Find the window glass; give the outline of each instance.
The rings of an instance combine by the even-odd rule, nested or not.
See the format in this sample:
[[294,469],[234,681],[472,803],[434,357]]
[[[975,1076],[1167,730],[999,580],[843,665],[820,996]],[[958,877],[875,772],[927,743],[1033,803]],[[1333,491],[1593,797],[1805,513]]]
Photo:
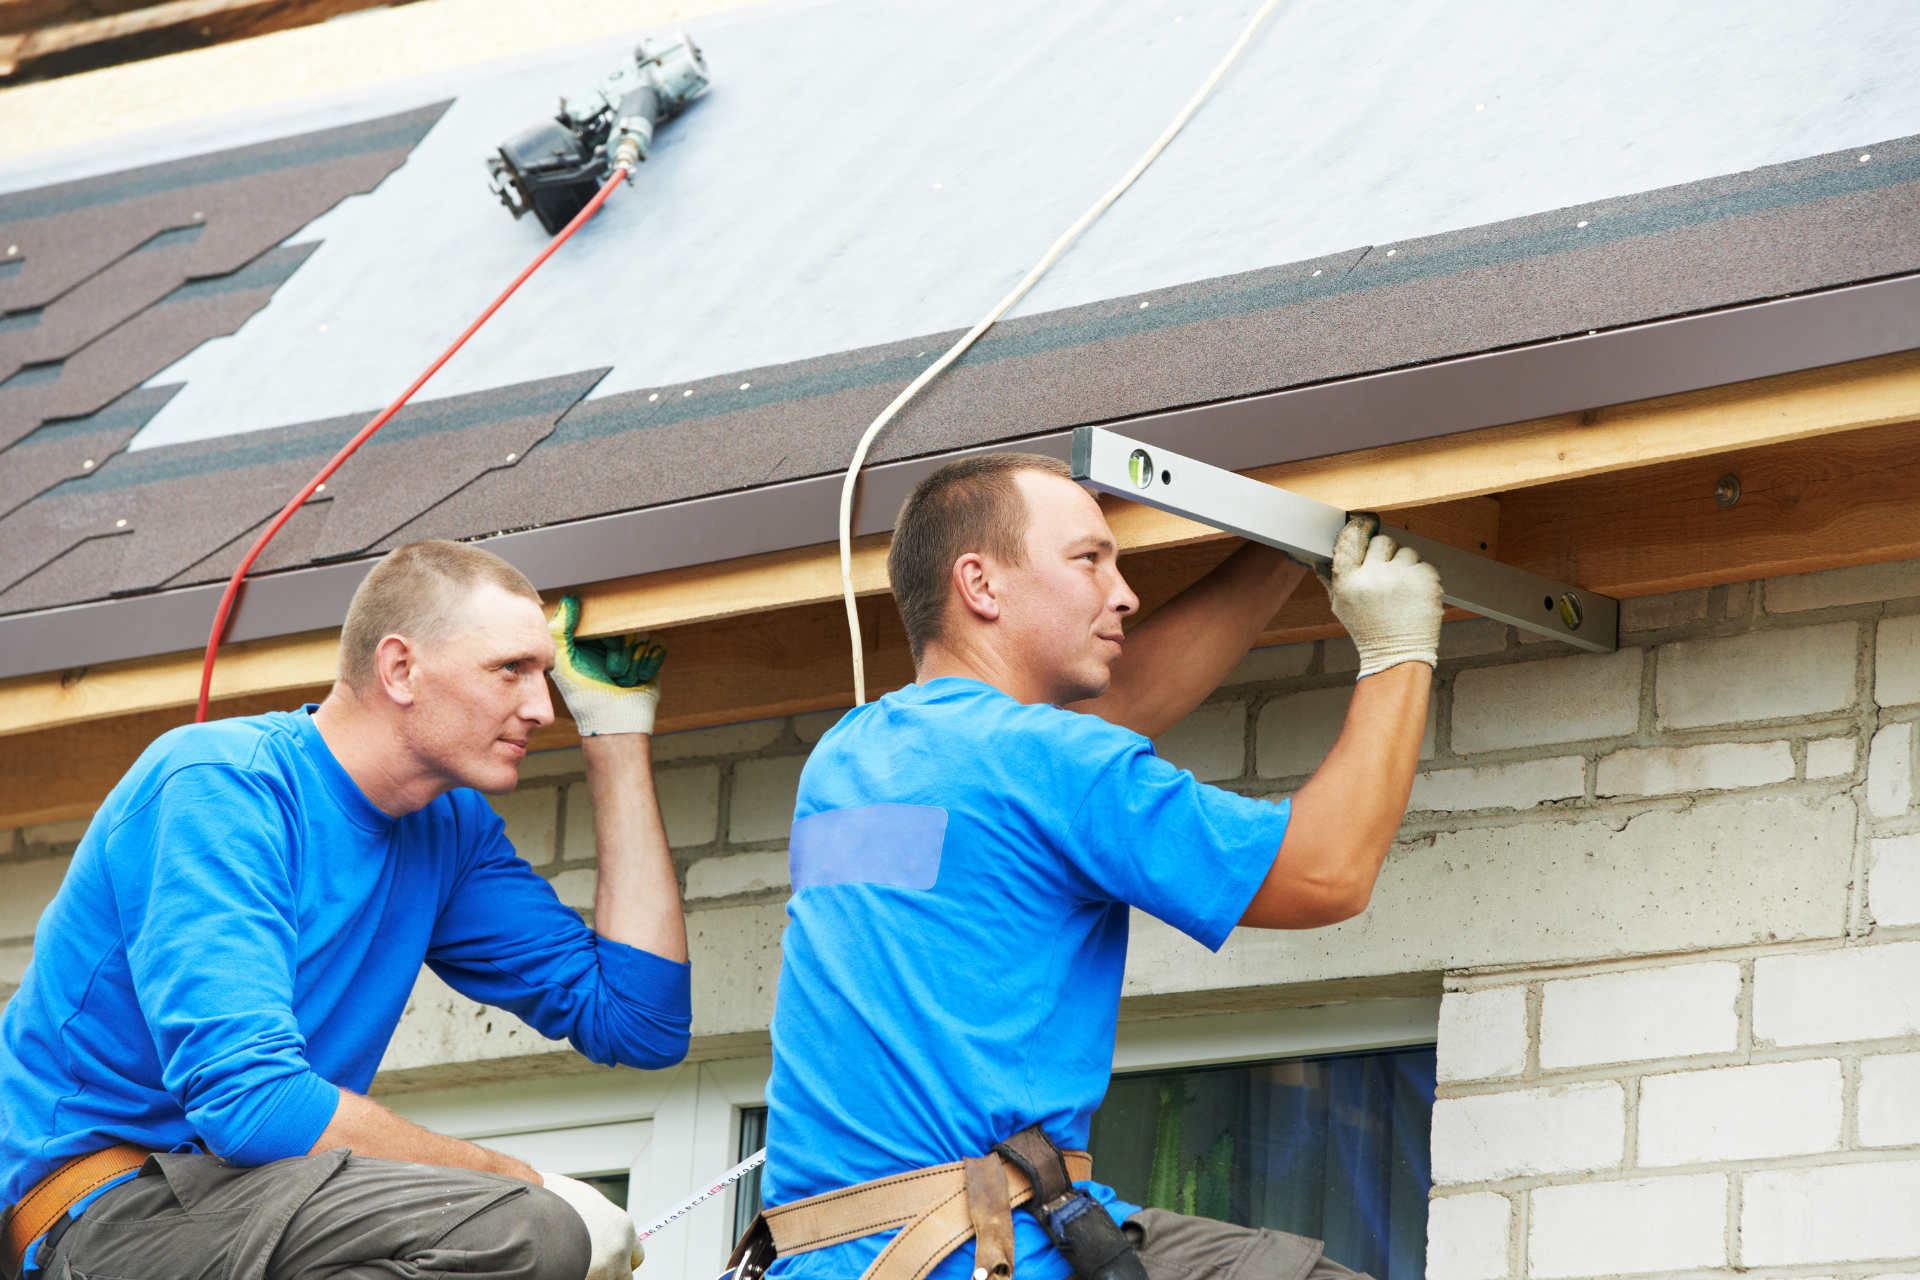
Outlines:
[[599,1191],[615,1204],[624,1209],[628,1208],[630,1175],[626,1172],[599,1175],[585,1175],[577,1179]]
[[1325,1240],[1326,1257],[1381,1280],[1420,1280],[1424,1276],[1431,1117],[1435,1088],[1434,1048],[1420,1048],[1115,1077],[1093,1122],[1090,1142],[1096,1177],[1133,1203]]
[[[744,1176],[736,1185],[734,1240],[738,1240],[762,1208],[761,1189],[762,1168],[756,1168]],[[761,1106],[740,1108],[740,1132],[735,1162],[743,1161],[765,1146],[767,1122],[767,1107]]]

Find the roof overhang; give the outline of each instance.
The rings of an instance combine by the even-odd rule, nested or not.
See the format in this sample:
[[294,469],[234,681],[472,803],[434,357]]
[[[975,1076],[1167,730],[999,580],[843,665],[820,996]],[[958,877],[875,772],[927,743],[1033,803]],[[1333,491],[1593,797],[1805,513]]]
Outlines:
[[[1434,438],[1858,361],[1920,348],[1920,276],[1911,275],[1125,420],[1127,434],[1236,471]],[[484,544],[520,568],[543,591],[817,545],[835,537],[840,477],[825,475],[491,537]],[[203,645],[222,586],[209,584],[0,618],[0,678],[184,651]],[[258,640],[336,627],[371,558],[266,575],[247,584],[235,614],[229,641]],[[855,521],[856,535],[885,533],[913,485],[956,456],[1014,448],[1066,458],[1070,433],[1061,431],[873,466],[862,476]]]

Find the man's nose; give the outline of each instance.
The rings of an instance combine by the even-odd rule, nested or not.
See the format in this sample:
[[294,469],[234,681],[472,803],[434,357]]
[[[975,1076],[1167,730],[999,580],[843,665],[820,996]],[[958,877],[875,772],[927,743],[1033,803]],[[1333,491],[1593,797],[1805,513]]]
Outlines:
[[551,725],[555,719],[548,677],[542,672],[532,683],[529,697],[520,712],[521,717],[540,727]]

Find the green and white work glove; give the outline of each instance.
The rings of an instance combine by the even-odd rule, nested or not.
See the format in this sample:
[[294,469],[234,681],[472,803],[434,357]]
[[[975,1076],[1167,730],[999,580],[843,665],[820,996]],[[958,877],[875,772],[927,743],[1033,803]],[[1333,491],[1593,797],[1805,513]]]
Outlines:
[[644,1259],[644,1252],[629,1214],[591,1186],[572,1178],[539,1170],[545,1187],[560,1197],[579,1215],[587,1228],[591,1244],[590,1263],[583,1280],[627,1280]]
[[1330,576],[1323,565],[1314,569],[1326,587],[1337,619],[1346,627],[1358,650],[1360,666],[1357,678],[1364,678],[1405,662],[1420,661],[1435,666],[1443,611],[1439,574],[1431,564],[1424,563],[1411,547],[1398,547],[1390,537],[1376,534],[1380,521],[1369,514],[1352,515],[1335,543]]
[[659,674],[666,650],[641,635],[580,640],[574,637],[582,609],[576,596],[563,597],[549,627],[557,649],[553,676],[582,736],[652,732],[659,695]]

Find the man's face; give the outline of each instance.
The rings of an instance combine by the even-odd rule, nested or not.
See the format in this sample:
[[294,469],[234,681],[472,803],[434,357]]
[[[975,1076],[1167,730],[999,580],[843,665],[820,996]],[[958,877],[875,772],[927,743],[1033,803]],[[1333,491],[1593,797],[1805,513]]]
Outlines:
[[554,663],[555,651],[542,610],[535,602],[490,585],[475,590],[466,601],[450,638],[420,648],[411,673],[414,701],[406,720],[406,737],[412,753],[452,784],[491,794],[509,793],[517,784],[519,763],[526,755],[531,733],[555,719],[544,672]]
[[1007,629],[1011,653],[1052,702],[1063,704],[1104,694],[1110,682],[1112,666],[1122,653],[1122,618],[1137,611],[1139,602],[1118,571],[1115,540],[1093,495],[1068,479],[1043,472],[1023,471],[1015,474],[1029,513],[1025,566],[998,569],[1004,583],[1001,620]]

